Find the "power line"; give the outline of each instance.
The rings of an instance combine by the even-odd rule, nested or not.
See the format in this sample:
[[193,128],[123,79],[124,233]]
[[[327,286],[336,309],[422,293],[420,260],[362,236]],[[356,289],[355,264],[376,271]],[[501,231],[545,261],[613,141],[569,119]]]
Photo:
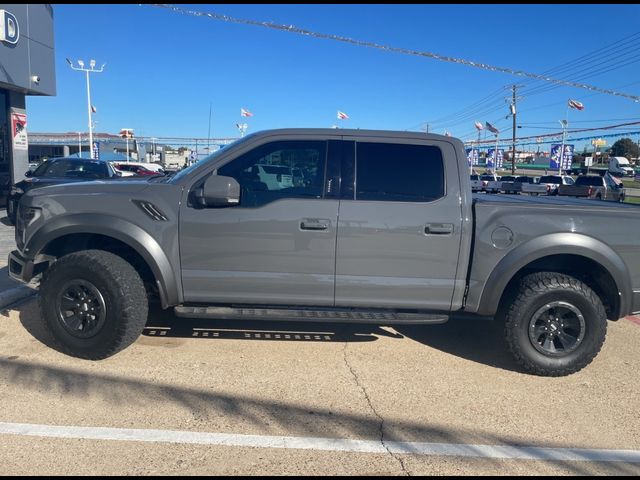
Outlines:
[[[588,64],[598,60],[605,54],[612,54],[619,53],[615,50],[625,45],[640,40],[640,31],[614,42],[563,64],[546,70],[543,74],[559,73],[565,71],[573,69],[578,66],[582,69],[586,63],[579,63],[592,57]],[[561,88],[557,85],[548,86],[537,80],[526,80],[521,84],[526,94],[524,98]],[[610,69],[596,72],[592,75],[582,76],[582,79],[603,74],[622,67],[627,64],[622,64]],[[557,105],[564,103],[564,101],[560,101],[545,105],[523,110],[526,112]],[[613,88],[622,88],[638,84],[640,81],[636,81]],[[624,51],[629,50],[632,52],[636,52],[636,44],[623,48]],[[593,94],[582,97],[589,98],[601,94],[598,92]],[[474,134],[473,131],[464,136],[470,136]],[[456,124],[448,122],[447,125],[455,126]],[[568,76],[571,76],[577,72],[574,72]],[[454,117],[457,121],[460,118]]]
[[[614,51],[623,46],[638,40],[640,36],[640,31],[632,34],[605,46],[592,51],[572,60],[551,68],[543,72],[544,75],[556,74],[570,70],[571,70],[578,66],[582,67],[587,59],[590,62],[601,57],[606,54],[609,55],[613,53],[618,53]],[[531,84],[541,83],[536,80],[525,80],[522,85],[530,88]],[[630,48],[634,52],[637,47],[633,44]],[[534,88],[537,88],[541,85],[539,85]]]
[[243,19],[215,13],[189,10],[169,4],[150,4],[150,6],[167,9],[177,13],[198,17],[203,17],[226,22],[256,26],[322,39],[331,40],[358,46],[372,48],[380,50],[434,59],[440,61],[459,64],[476,68],[544,81],[560,85],[565,85],[588,90],[595,91],[625,98],[640,102],[640,96],[633,95],[580,83],[557,79],[547,76],[514,69],[487,64],[454,57],[441,55],[434,53],[378,44],[374,42],[359,40],[332,34],[326,34],[296,27],[292,25],[283,25],[270,22]]
[[[570,133],[578,133],[595,131],[616,129],[616,128],[640,125],[640,121],[636,121],[634,122],[629,122],[620,124],[604,126],[604,127],[587,128],[579,129],[575,129]],[[554,137],[562,136],[562,132],[547,133],[549,134],[537,135],[520,137],[516,140],[523,140],[543,138]],[[489,143],[491,142],[482,141],[479,143]],[[615,135],[621,135],[620,133]]]

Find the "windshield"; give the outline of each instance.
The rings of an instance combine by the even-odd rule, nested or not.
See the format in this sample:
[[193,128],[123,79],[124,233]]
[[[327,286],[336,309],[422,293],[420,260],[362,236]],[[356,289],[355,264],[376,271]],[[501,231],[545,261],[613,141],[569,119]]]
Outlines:
[[562,184],[562,178],[559,176],[542,176],[539,183],[558,184]]
[[595,176],[591,176],[593,177],[578,177],[575,182],[575,185],[584,186],[603,186],[603,177]]
[[94,179],[107,177],[111,176],[111,171],[105,162],[86,160],[67,159],[63,158],[61,159],[53,159],[43,163],[35,170],[32,176],[37,177],[59,178],[61,177]]

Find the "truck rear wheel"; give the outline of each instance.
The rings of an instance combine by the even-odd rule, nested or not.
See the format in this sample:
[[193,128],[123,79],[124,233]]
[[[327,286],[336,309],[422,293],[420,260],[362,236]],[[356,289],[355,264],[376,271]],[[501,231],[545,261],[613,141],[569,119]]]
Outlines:
[[45,326],[52,336],[59,350],[69,355],[85,359],[98,360],[111,356],[132,344],[142,332],[147,321],[148,303],[145,288],[139,275],[129,263],[117,255],[102,250],[87,250],[69,254],[56,261],[44,275],[40,287],[39,307]]
[[505,316],[505,331],[507,343],[517,363],[530,373],[545,376],[565,376],[579,371],[591,362],[599,352],[605,340],[607,324],[605,309],[600,299],[591,288],[576,278],[558,273],[542,272],[526,276],[521,279],[516,295]]

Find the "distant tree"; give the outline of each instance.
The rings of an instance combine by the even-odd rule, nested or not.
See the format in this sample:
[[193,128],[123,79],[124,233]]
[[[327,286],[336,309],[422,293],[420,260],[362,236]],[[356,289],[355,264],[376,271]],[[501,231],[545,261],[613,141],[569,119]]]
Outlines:
[[640,147],[634,142],[629,138],[624,138],[617,141],[612,145],[611,150],[611,156],[619,156],[628,158],[628,159],[640,157]]

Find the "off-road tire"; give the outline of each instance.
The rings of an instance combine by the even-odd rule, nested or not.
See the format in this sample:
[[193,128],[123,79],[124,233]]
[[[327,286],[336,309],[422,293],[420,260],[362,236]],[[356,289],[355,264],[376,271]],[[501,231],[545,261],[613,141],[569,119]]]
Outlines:
[[[86,250],[65,255],[54,263],[44,274],[40,286],[39,305],[41,316],[58,349],[62,352],[75,357],[93,360],[106,359],[134,343],[144,329],[147,320],[148,304],[146,292],[140,276],[134,268],[124,259],[112,253],[100,250]],[[89,294],[96,291],[103,307],[98,325],[83,332],[72,329],[65,323],[64,308],[60,306],[64,296],[69,289],[68,285],[88,286]],[[80,309],[87,310],[87,305],[95,306],[86,300]],[[63,300],[69,302],[68,296]],[[88,336],[79,338],[83,334]]]
[[[577,372],[593,361],[605,341],[607,325],[606,314],[602,301],[591,288],[581,281],[568,275],[550,272],[541,272],[528,275],[521,279],[512,297],[512,303],[505,308],[505,335],[510,350],[516,362],[528,372],[543,376],[564,376]],[[535,328],[545,328],[544,321],[546,313],[545,308],[556,304],[569,305],[582,315],[582,322],[577,314],[574,321],[583,323],[583,337],[574,343],[573,350],[567,349],[565,354],[546,351],[541,343],[537,343],[532,337],[537,338]],[[555,340],[551,342],[555,350]],[[565,309],[570,315],[572,311]]]

